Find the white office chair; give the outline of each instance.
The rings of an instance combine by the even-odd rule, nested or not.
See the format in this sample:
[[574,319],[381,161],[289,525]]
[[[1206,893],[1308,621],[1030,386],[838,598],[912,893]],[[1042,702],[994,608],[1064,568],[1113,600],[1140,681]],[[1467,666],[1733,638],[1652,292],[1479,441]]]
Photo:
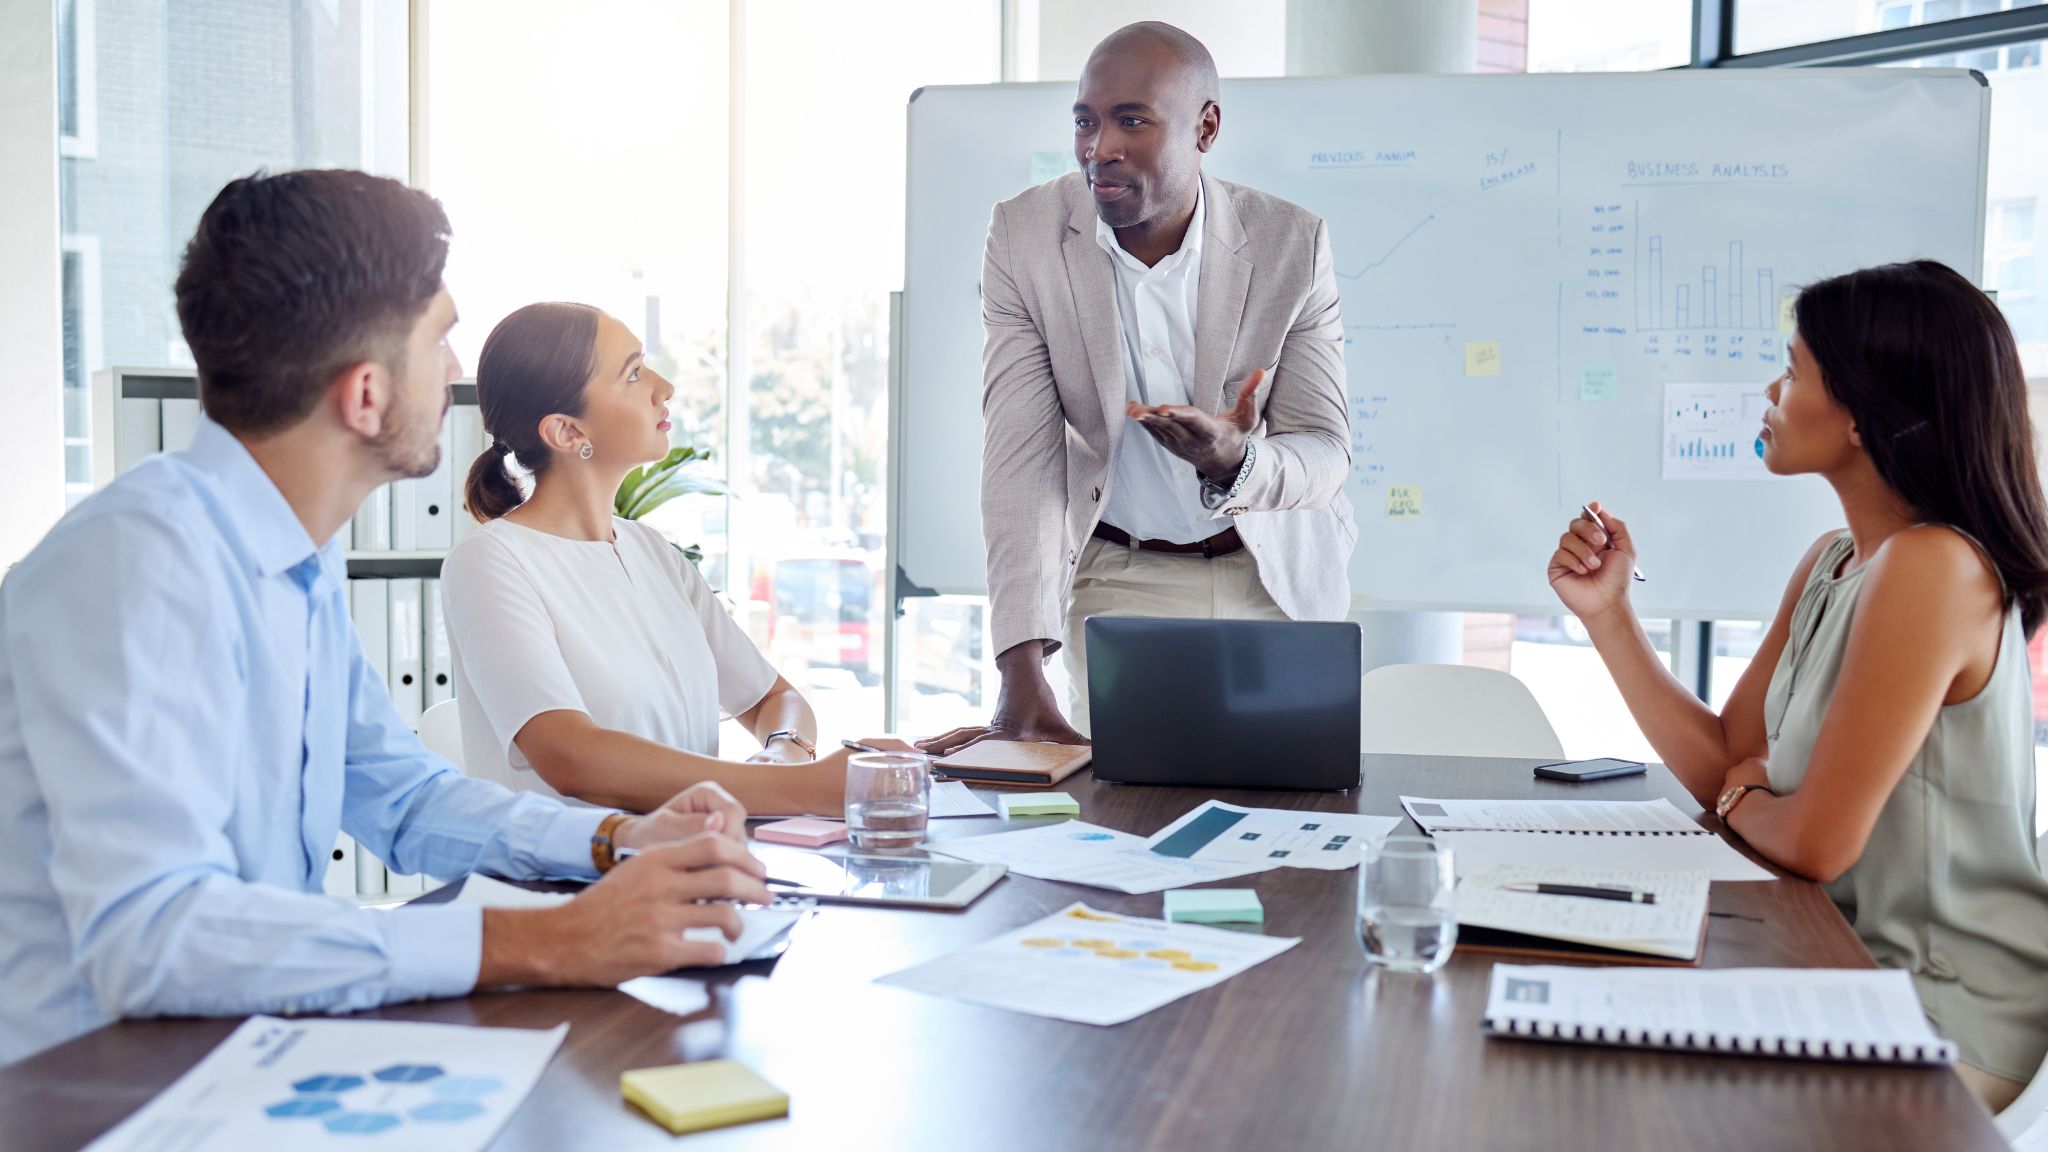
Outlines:
[[447,758],[459,769],[464,768],[461,728],[456,700],[450,699],[432,705],[423,713],[418,728],[418,735],[426,748]]
[[1994,1121],[1996,1127],[2008,1143],[2017,1144],[2022,1136],[2048,1113],[2048,1060],[2044,1060],[2044,1064],[2021,1094],[2006,1108],[1995,1116]]
[[1377,667],[1362,677],[1361,750],[1367,753],[1450,756],[1480,756],[1563,759],[1564,751],[1556,734],[1530,690],[1510,674],[1485,668],[1434,664],[1402,664]]

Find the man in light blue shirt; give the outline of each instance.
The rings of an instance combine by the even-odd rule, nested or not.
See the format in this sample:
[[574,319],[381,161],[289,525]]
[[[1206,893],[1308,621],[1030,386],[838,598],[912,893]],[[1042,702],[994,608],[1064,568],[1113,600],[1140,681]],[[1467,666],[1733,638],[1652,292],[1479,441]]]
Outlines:
[[[760,865],[742,848],[745,812],[715,785],[699,785],[644,817],[569,806],[465,778],[409,732],[362,653],[345,607],[346,570],[337,532],[376,484],[432,471],[456,362],[444,339],[456,316],[441,277],[449,230],[437,202],[400,184],[350,171],[254,176],[229,184],[203,216],[176,286],[206,412],[188,452],[152,457],[76,508],[0,584],[0,1064],[12,1061],[123,1016],[348,1011],[496,985],[601,985],[715,959],[716,944],[684,941],[684,928],[715,924],[736,937],[738,913],[727,900],[767,901]],[[545,911],[442,906],[367,911],[322,895],[322,878],[339,830],[405,874],[593,878],[611,867],[614,847],[641,849],[575,900]]]

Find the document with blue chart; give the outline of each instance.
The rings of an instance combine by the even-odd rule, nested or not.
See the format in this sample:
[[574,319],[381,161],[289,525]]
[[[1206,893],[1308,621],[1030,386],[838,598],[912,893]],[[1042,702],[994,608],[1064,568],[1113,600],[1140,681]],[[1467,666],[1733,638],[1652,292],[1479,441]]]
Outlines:
[[260,1015],[249,1018],[202,1060],[132,1116],[89,1146],[92,1152],[173,1152],[229,1148],[418,1150],[422,1152],[461,1152],[486,1147],[533,1088],[565,1037],[568,1026],[537,1030],[381,1020],[286,1019]]
[[1262,863],[1269,866],[1341,870],[1359,865],[1365,845],[1383,840],[1400,822],[1395,818],[1369,815],[1274,809],[1247,808],[1208,800],[1145,842],[1154,854],[1207,863]]

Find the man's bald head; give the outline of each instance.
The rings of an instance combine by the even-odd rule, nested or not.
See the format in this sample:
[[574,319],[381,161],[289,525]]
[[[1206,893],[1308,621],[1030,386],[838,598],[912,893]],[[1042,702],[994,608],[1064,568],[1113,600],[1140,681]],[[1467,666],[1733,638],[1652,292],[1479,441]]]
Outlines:
[[1212,55],[1200,41],[1180,28],[1160,21],[1142,21],[1125,26],[1108,35],[1093,49],[1083,71],[1083,76],[1102,59],[1135,56],[1147,62],[1167,65],[1164,71],[1175,75],[1184,96],[1194,101],[1194,109],[1198,111],[1203,104],[1217,102],[1219,98],[1219,79]]
[[1099,217],[1114,228],[1172,225],[1183,229],[1196,201],[1202,155],[1213,143],[1220,128],[1217,73],[1211,55],[1198,40],[1170,24],[1148,21],[1128,25],[1111,34],[1094,48],[1078,80],[1075,106],[1076,158],[1089,180]]

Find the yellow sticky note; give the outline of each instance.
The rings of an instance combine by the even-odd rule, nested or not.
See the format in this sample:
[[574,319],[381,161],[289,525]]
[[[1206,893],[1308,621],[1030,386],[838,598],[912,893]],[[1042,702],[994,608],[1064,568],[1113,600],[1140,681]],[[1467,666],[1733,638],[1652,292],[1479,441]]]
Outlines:
[[1794,331],[1795,327],[1794,310],[1795,296],[1788,295],[1781,298],[1778,316],[1778,328],[1781,333],[1788,335]]
[[789,1097],[743,1064],[728,1060],[712,1060],[693,1063],[627,1071],[620,1080],[623,1098],[674,1133],[679,1134],[788,1115]]
[[1388,488],[1387,507],[1387,517],[1393,519],[1420,519],[1422,515],[1422,485],[1393,485]]
[[1465,375],[1469,377],[1491,377],[1500,375],[1500,346],[1498,341],[1472,341],[1465,344]]

